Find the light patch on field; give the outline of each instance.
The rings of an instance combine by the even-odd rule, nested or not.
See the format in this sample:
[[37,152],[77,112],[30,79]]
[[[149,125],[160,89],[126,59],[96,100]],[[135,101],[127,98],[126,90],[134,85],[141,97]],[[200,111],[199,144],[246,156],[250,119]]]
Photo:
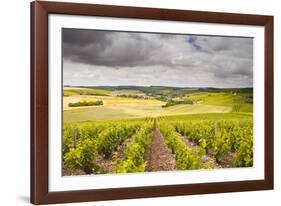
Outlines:
[[111,99],[104,99],[104,105],[111,105],[109,106],[122,105],[134,106],[143,105],[160,105],[164,104],[160,101],[156,100],[148,100],[138,99],[122,98],[113,98]]
[[63,87],[63,90],[75,90],[73,89],[82,90],[86,88],[78,87]]
[[[164,103],[158,100],[148,99],[149,100],[141,99],[125,98],[121,97],[105,96],[90,96],[78,95],[74,95],[76,96],[63,97],[63,109],[66,110],[74,110],[84,108],[92,108],[110,106],[119,106],[117,105],[131,106],[154,105],[158,105],[160,108]],[[69,103],[73,103],[87,101],[96,101],[98,100],[102,100],[104,104],[103,106],[91,106],[73,107],[69,107],[68,105]]]

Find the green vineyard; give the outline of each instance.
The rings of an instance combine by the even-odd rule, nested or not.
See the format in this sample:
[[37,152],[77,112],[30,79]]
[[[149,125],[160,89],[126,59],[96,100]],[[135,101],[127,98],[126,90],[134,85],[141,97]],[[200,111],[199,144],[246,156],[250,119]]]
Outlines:
[[[71,123],[65,123],[63,131],[63,175],[122,173],[127,173],[165,170],[165,162],[171,162],[172,170],[183,170],[212,169],[238,167],[253,167],[253,122],[251,118],[231,118],[222,120],[218,119],[210,118],[197,119],[182,115],[177,117],[164,117],[111,121]],[[167,157],[157,156],[160,150],[171,154]],[[163,166],[156,166],[160,164]]]

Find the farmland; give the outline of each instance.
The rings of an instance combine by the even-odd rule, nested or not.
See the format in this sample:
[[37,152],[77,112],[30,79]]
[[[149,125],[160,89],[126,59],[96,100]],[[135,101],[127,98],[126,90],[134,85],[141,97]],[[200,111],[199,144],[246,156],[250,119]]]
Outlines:
[[[97,87],[93,88],[69,87],[64,88],[63,109],[63,175],[105,174],[181,170],[204,169],[214,169],[238,167],[253,167],[253,96],[252,89],[224,89],[200,88],[147,87],[126,86],[122,87]],[[102,102],[102,104],[89,104],[93,102]],[[74,107],[70,104],[79,105]]]
[[[170,115],[178,115],[204,113],[214,113],[241,112],[252,113],[252,103],[251,101],[252,91],[243,91],[238,94],[230,91],[217,91],[207,92],[198,90],[169,88],[163,87],[158,87],[138,88],[132,87],[119,88],[103,87],[91,89],[71,88],[64,89],[64,93],[71,91],[80,91],[63,97],[64,121],[68,123],[73,122],[86,121],[107,120],[118,119],[152,117]],[[104,105],[99,107],[93,106],[69,107],[69,103],[82,102],[91,102],[94,101],[102,101]],[[185,100],[187,99],[195,102],[192,104],[177,104],[181,100]],[[175,104],[175,105],[167,107],[163,107],[167,102],[172,100]],[[99,95],[96,94],[98,90]]]

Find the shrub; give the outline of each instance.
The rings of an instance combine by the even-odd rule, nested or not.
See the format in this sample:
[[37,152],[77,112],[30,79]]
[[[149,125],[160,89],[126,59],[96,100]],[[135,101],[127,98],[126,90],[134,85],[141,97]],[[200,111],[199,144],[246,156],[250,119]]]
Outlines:
[[86,174],[90,174],[93,173],[93,168],[95,167],[95,163],[94,161],[96,153],[96,147],[94,141],[88,140],[84,140],[86,141],[81,142],[76,149],[72,149],[67,153],[65,155],[64,160],[64,164],[66,168],[75,169],[79,169],[83,170]]
[[165,105],[162,105],[163,108],[172,106],[180,104],[194,104],[194,101],[190,99],[186,99],[182,100],[168,100]]
[[88,106],[94,106],[103,105],[103,101],[101,100],[97,100],[99,101],[86,101],[73,103],[69,103],[68,105],[69,107],[73,107]]

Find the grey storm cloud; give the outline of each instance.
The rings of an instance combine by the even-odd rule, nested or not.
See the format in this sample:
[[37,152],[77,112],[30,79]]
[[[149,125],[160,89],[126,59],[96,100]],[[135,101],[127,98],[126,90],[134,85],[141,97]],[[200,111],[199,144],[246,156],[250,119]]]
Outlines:
[[98,65],[120,67],[125,66],[134,67],[132,66],[145,65],[158,64],[157,60],[153,58],[154,52],[157,50],[162,50],[161,45],[157,44],[157,42],[153,43],[150,42],[149,39],[144,38],[141,34],[132,33],[116,32],[97,31],[85,30],[72,30],[66,29],[63,33],[63,53],[65,59],[69,59],[73,61],[93,65]]
[[131,84],[150,85],[185,86],[202,86],[225,87],[251,87],[253,83],[253,38],[228,37],[214,36],[184,35],[126,32],[93,30],[63,29],[62,34],[63,63],[64,83],[74,85],[127,85]]

